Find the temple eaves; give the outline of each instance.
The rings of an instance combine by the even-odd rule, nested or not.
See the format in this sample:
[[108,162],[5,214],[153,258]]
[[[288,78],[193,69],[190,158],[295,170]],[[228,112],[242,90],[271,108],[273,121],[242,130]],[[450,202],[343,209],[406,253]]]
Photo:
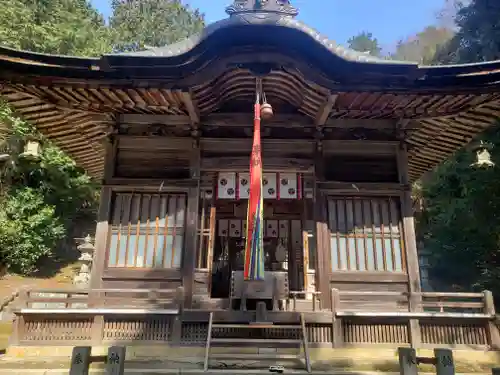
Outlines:
[[298,15],[298,9],[292,6],[289,0],[234,0],[234,3],[226,8],[226,13],[231,16],[238,14],[247,13],[267,13],[276,14],[284,16],[294,17]]

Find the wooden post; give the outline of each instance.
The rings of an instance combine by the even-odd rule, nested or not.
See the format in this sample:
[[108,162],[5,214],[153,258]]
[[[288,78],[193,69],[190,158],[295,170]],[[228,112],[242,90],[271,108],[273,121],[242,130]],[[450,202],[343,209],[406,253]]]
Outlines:
[[178,314],[173,317],[172,327],[171,334],[171,342],[178,345],[180,343],[182,334],[182,317],[184,309],[185,293],[183,287],[179,287],[176,291],[176,303],[178,307]]
[[74,347],[72,353],[69,375],[89,375],[89,370],[91,355],[91,346],[85,347]]
[[[107,245],[109,234],[109,223],[112,195],[112,189],[109,187],[103,187],[101,190],[97,227],[96,227],[94,260],[92,265],[90,285],[90,289],[99,289],[102,285],[102,275],[106,266],[106,261]],[[99,293],[89,293],[89,305],[95,305],[99,300]]]
[[455,375],[455,369],[452,350],[448,349],[444,349],[436,348],[434,349],[435,363],[436,371],[436,375]]
[[[413,312],[421,310],[421,287],[417,246],[414,222],[412,201],[411,194],[411,187],[408,174],[408,157],[406,144],[402,144],[397,156],[397,163],[400,183],[404,186],[404,191],[401,197],[401,206],[404,241],[404,246],[406,253],[406,265],[408,276],[408,290],[410,294],[409,303],[409,310]],[[413,348],[417,348],[421,345],[420,328],[419,323],[417,319],[410,319],[409,324],[410,338],[410,342]]]
[[185,307],[190,308],[192,304],[193,293],[194,289],[194,281],[196,262],[197,236],[198,215],[199,199],[199,180],[197,186],[197,187],[190,188],[188,194],[186,227],[183,262],[182,265],[182,286],[184,287]]
[[400,183],[405,187],[404,191],[402,195],[401,207],[405,246],[406,252],[407,269],[409,280],[409,289],[410,293],[421,293],[421,287],[419,269],[419,263],[416,238],[413,213],[413,208],[411,194],[411,187],[408,174],[408,162],[407,147],[403,144],[398,152],[397,158]]
[[316,272],[316,278],[315,282],[322,296],[321,301],[321,307],[325,309],[331,306],[330,295],[330,276],[331,272],[329,255],[330,256],[328,236],[328,226],[326,216],[326,198],[320,190],[316,188],[315,205],[315,223],[316,221],[315,235],[317,243]]
[[[90,286],[91,289],[98,289],[102,287],[102,275],[106,266],[106,261],[107,245],[109,233],[109,224],[112,195],[112,189],[109,187],[101,187],[100,200],[94,244],[95,249],[94,254],[94,260],[92,264]],[[117,141],[115,137],[109,135],[105,142],[104,176],[103,181],[105,184],[114,177],[115,172],[117,148]],[[89,295],[89,303],[92,304],[97,301]],[[94,298],[99,299],[99,293]]]
[[416,351],[414,348],[407,348],[399,347],[398,352],[400,371],[400,375],[418,375]]
[[331,299],[332,321],[332,345],[335,349],[343,346],[343,337],[342,320],[336,315],[340,308],[340,294],[338,289],[332,288],[331,291]]
[[496,314],[492,292],[487,290],[483,291],[484,299],[484,313],[489,315],[493,318],[488,319],[488,332],[489,344],[491,348],[496,350],[500,348],[500,332],[494,320]]
[[198,235],[200,193],[201,175],[200,177],[201,153],[198,141],[194,138],[191,151],[190,168],[191,178],[196,181],[196,185],[190,188],[188,192],[186,227],[185,239],[182,266],[182,286],[184,287],[185,307],[191,308],[192,304],[195,278],[196,258]]
[[91,330],[91,337],[92,345],[101,345],[102,343],[104,327],[104,315],[95,315],[93,319],[93,322]]
[[325,194],[318,188],[317,180],[324,180],[324,161],[322,152],[319,142],[315,157],[315,170],[314,193],[314,211],[315,229],[316,251],[316,262],[315,281],[316,287],[321,293],[321,308],[327,309],[331,306],[330,283],[331,268],[330,251],[330,243],[327,216],[327,200]]
[[[409,325],[410,343],[412,348],[416,348],[420,347],[421,343],[421,334],[420,327],[418,319],[411,318],[409,321]],[[421,293],[410,293],[409,298],[409,311],[417,311],[421,310]]]
[[[19,345],[22,340],[24,333],[25,325],[25,321],[24,316],[20,313],[14,315],[15,316],[13,324],[13,329],[9,339],[9,346],[14,346]],[[29,307],[28,304],[29,293],[27,289],[24,288],[19,291],[17,299],[18,303],[18,308],[24,308]]]
[[108,349],[108,353],[106,367],[106,375],[123,375],[125,370],[126,347],[120,346],[113,346]]

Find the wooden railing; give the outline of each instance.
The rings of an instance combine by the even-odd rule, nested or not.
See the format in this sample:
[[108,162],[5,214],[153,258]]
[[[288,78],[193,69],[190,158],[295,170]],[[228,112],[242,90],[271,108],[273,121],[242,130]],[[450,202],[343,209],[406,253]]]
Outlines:
[[15,312],[16,317],[10,345],[31,344],[77,344],[83,342],[97,345],[107,341],[171,341],[176,342],[180,340],[182,326],[180,318],[183,311],[184,295],[183,287],[175,289],[156,290],[140,289],[94,289],[90,290],[58,289],[24,290],[19,296],[18,308]]
[[453,313],[483,313],[494,314],[493,300],[490,292],[486,291],[482,293],[444,293],[426,292],[418,293],[375,291],[340,291],[336,289],[332,289],[332,311],[339,311],[343,312],[347,311],[356,312],[354,311],[392,312],[399,311]]
[[18,307],[22,309],[65,309],[98,308],[130,308],[153,309],[183,309],[184,292],[182,287],[175,289],[94,289],[90,290],[76,289],[48,289],[24,290],[19,293],[19,300]]
[[495,310],[491,292],[475,293],[412,293],[340,291],[332,288],[333,337],[335,346],[343,346],[347,344],[409,344],[414,347],[420,347],[441,345],[459,347],[485,347],[496,348],[500,347],[500,337],[498,328],[495,323]]
[[[208,311],[184,310],[182,304],[184,298],[182,288],[177,289],[157,290],[133,289],[129,290],[105,289],[84,291],[80,290],[39,290],[23,291],[16,316],[11,344],[16,345],[96,345],[117,343],[146,342],[168,342],[184,345],[204,345],[208,330]],[[312,346],[325,346],[336,347],[374,345],[429,347],[442,346],[460,348],[499,348],[500,340],[491,293],[415,293],[340,291],[333,289],[332,294],[332,311],[321,310],[305,312],[307,331]],[[276,329],[269,329],[265,334],[268,338],[291,339],[277,328],[298,314],[294,311],[286,311],[276,315]],[[222,336],[244,335],[243,331],[219,332]],[[239,313],[226,311],[230,318]]]

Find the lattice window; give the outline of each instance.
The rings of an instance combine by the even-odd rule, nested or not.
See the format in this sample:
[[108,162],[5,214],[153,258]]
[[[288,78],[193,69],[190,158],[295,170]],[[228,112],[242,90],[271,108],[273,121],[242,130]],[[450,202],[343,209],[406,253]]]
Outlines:
[[376,271],[405,272],[405,266],[399,205],[398,201],[393,198],[354,198],[346,197],[342,198],[330,197],[328,201],[328,211],[331,234],[331,263],[332,271]]
[[108,267],[141,268],[180,268],[184,237],[186,202],[186,196],[182,194],[133,194],[121,193],[114,196],[113,209],[111,221],[111,237],[109,243]]

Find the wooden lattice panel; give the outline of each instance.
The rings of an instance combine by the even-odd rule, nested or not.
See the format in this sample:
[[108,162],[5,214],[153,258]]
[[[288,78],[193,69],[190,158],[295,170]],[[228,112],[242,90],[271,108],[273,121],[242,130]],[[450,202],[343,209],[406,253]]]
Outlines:
[[182,328],[181,343],[186,344],[198,344],[205,343],[207,338],[208,332],[208,323],[183,323]]
[[460,345],[473,345],[484,346],[488,344],[488,338],[486,324],[439,324],[421,323],[420,327],[421,331],[421,337],[422,343],[431,344]]
[[397,324],[362,323],[350,321],[343,321],[343,330],[344,342],[349,343],[383,344],[402,344],[409,343],[409,336],[408,327],[405,323]]
[[25,320],[25,323],[22,336],[21,341],[27,341],[46,342],[48,341],[55,342],[89,341],[91,339],[92,319],[87,319],[74,320],[48,319],[42,318],[40,319]]
[[168,341],[170,335],[171,317],[159,317],[157,318],[129,318],[131,319],[123,318],[124,319],[117,318],[106,320],[104,325],[103,336],[103,341]]

